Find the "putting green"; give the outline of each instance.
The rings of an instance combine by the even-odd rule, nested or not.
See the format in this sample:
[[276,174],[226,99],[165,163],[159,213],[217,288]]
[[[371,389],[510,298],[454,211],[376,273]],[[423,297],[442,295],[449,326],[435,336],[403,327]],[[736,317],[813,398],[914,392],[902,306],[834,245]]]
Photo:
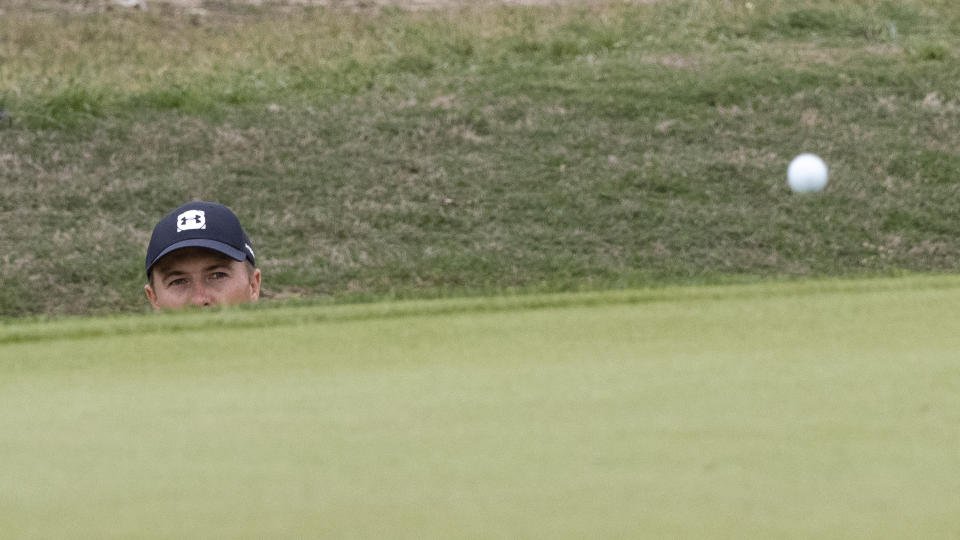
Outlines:
[[956,538],[960,533],[960,278],[936,278],[675,289],[545,297],[245,310],[0,326],[0,529],[10,538],[264,538],[291,537],[384,538],[772,538]]

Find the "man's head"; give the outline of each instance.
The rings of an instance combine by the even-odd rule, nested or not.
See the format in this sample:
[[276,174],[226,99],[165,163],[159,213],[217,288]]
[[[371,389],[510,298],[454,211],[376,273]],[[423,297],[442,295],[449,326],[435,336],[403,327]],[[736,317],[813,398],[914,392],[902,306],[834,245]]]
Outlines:
[[234,214],[226,206],[208,202],[190,202],[176,209],[164,217],[155,227],[147,250],[146,271],[148,282],[145,288],[146,295],[155,309],[175,309],[187,306],[208,306],[256,301],[259,297],[261,277],[249,239]]

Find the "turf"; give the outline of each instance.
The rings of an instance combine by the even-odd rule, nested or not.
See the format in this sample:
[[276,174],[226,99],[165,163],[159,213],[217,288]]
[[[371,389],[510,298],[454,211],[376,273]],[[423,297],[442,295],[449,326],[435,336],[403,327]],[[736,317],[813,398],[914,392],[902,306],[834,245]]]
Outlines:
[[442,538],[948,538],[960,535],[960,480],[953,471],[960,456],[960,376],[955,311],[960,299],[960,279],[936,278],[668,289],[595,294],[266,309],[4,325],[0,359],[0,527],[6,536],[24,538],[339,537]]
[[[499,294],[755,280],[773,276],[851,276],[960,270],[956,209],[960,106],[960,4],[951,0],[819,0],[594,2],[545,7],[469,5],[433,10],[317,8],[206,2],[203,12],[179,10],[157,1],[146,12],[97,9],[101,2],[8,1],[0,18],[0,106],[10,114],[0,124],[0,317],[144,311],[142,260],[151,228],[164,213],[193,198],[228,203],[243,219],[258,251],[268,297],[400,298]],[[788,161],[803,150],[820,154],[831,168],[831,183],[820,197],[792,198],[784,182]]]

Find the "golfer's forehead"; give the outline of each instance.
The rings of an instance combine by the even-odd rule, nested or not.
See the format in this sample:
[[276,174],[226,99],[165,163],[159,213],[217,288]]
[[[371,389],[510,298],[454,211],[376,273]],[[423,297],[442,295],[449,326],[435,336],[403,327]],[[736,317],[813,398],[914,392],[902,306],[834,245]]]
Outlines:
[[229,266],[236,262],[231,258],[221,253],[209,249],[191,247],[177,250],[166,255],[158,262],[155,268],[160,274],[167,274],[175,272],[185,272],[201,270],[217,266]]

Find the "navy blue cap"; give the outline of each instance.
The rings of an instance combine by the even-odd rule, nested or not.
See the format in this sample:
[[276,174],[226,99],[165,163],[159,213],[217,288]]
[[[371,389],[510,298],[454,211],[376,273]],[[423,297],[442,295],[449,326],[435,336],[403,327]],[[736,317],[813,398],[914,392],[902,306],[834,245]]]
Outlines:
[[255,255],[249,239],[235,214],[227,207],[218,203],[195,201],[183,205],[166,215],[154,228],[146,254],[146,271],[148,279],[153,266],[164,256],[173,251],[188,247],[199,247],[214,250],[239,261],[248,260],[255,266]]

